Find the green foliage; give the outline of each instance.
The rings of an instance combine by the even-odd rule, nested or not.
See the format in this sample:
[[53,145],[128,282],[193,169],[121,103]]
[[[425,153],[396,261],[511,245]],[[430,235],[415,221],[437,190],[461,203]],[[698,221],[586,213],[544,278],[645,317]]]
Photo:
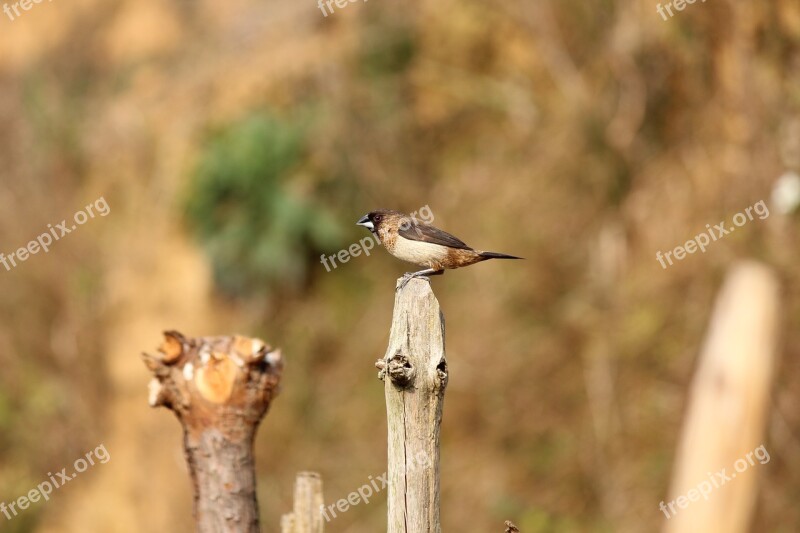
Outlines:
[[379,77],[401,74],[407,69],[417,53],[415,36],[412,29],[405,25],[394,23],[395,24],[378,23],[364,32],[359,63],[361,72],[366,77]]
[[325,209],[297,192],[290,178],[299,174],[299,164],[306,148],[303,129],[265,114],[258,114],[228,126],[210,137],[206,149],[194,171],[185,204],[185,212],[192,231],[198,236],[211,260],[216,281],[222,290],[231,295],[260,294],[279,283],[297,285],[306,278],[310,262],[320,255],[322,250],[334,247],[340,242],[341,229]]

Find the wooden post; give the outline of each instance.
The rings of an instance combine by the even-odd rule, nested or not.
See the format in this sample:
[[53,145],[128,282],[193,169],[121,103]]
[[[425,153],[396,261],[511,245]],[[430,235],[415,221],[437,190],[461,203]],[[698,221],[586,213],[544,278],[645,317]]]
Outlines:
[[[674,470],[669,502],[675,501],[671,509],[667,506],[664,532],[679,533],[698,531],[715,531],[729,533],[743,533],[749,529],[756,492],[756,483],[761,465],[752,459],[754,450],[764,444],[764,429],[767,418],[777,343],[778,283],[772,271],[761,264],[750,262],[734,266],[718,298],[691,389],[691,395]],[[722,475],[716,474],[724,468],[726,472]],[[707,493],[702,497],[698,496],[701,491]]]
[[174,331],[164,332],[165,340],[160,348],[161,356],[143,355],[145,363],[155,377],[151,380],[149,402],[152,407],[163,406],[173,410],[184,428],[184,448],[193,484],[196,531],[202,533],[258,533],[259,521],[253,453],[253,442],[258,425],[277,393],[282,369],[282,359],[279,351],[272,351],[263,341],[236,336],[212,337],[189,339]]
[[284,514],[281,520],[281,533],[323,533],[323,520],[321,509],[324,503],[322,489],[322,481],[319,473],[309,472],[302,472],[297,475],[294,492],[293,512]]
[[404,288],[396,293],[389,344],[385,357],[376,362],[380,379],[384,380],[388,422],[388,533],[437,533],[441,532],[439,497],[439,443],[444,395],[448,379],[444,345],[444,318],[428,281],[413,278]]

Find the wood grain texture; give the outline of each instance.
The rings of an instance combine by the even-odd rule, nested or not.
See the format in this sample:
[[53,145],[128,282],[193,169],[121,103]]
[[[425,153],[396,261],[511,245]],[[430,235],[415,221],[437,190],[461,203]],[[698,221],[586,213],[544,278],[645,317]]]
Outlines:
[[388,533],[440,533],[439,444],[444,395],[448,379],[444,340],[444,318],[428,281],[413,278],[404,288],[396,293],[389,344],[384,358],[375,363],[380,370],[379,376],[384,382],[388,422]]

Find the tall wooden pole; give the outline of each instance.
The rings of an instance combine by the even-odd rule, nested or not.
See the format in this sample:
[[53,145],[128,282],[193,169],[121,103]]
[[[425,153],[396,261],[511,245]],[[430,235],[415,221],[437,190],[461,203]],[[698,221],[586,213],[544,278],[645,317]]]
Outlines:
[[384,381],[388,423],[388,533],[440,533],[439,441],[444,395],[448,379],[444,342],[444,318],[428,281],[413,278],[404,288],[396,293],[389,344],[384,358],[375,363],[380,370],[379,377]]

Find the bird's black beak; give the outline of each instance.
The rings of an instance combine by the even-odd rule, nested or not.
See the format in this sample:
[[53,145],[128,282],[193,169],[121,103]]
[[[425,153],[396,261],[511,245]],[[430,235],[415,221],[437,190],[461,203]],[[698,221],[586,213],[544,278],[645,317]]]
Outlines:
[[370,230],[370,231],[374,231],[374,226],[373,222],[369,220],[369,215],[365,215],[359,219],[356,224],[357,225],[363,226]]

